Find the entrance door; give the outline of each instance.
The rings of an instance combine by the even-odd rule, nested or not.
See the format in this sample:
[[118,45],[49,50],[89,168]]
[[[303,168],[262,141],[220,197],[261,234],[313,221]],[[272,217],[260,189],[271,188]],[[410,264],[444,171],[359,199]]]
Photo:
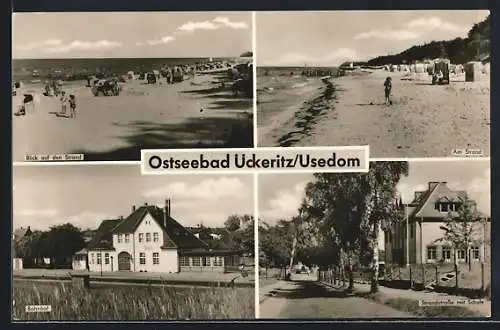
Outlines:
[[122,252],[118,254],[118,270],[121,271],[130,271],[131,269],[131,256],[129,253],[125,252]]

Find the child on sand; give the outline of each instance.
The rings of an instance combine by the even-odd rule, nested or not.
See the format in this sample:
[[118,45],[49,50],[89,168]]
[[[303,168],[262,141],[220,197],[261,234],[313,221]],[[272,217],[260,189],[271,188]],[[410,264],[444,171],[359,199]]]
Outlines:
[[385,91],[385,104],[388,105],[392,104],[392,102],[390,99],[391,92],[392,88],[392,79],[391,77],[387,77],[384,83]]
[[77,117],[76,116],[76,100],[75,95],[71,94],[69,97],[70,110],[70,114],[71,118]]

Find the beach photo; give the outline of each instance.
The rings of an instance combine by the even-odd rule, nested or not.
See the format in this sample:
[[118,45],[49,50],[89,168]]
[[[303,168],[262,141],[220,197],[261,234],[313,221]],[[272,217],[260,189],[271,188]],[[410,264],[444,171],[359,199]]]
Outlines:
[[370,145],[370,156],[381,158],[394,157],[448,157],[470,154],[478,156],[490,156],[490,26],[489,11],[465,10],[412,11],[343,11],[321,12],[260,12],[256,14],[257,84],[257,108],[258,146],[311,146]]
[[259,288],[260,318],[271,319],[432,318],[491,317],[491,223],[490,162],[486,160],[443,160],[371,162],[369,173],[259,174]]
[[251,13],[211,12],[64,12],[58,13],[13,13],[12,66],[13,160],[17,162],[35,160],[37,155],[82,155],[85,161],[140,161],[140,149],[215,148],[234,148],[253,147],[253,79],[252,26]]
[[76,166],[63,165],[59,166],[19,166],[14,168],[12,255],[13,281],[12,319],[16,321],[177,320],[251,319],[255,317],[255,286],[253,194],[253,175],[209,175],[141,176],[139,165],[110,165]]

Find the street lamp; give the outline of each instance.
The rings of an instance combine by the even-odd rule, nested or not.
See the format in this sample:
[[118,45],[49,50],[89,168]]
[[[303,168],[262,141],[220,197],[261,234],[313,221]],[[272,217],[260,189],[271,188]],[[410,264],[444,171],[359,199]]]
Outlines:
[[405,204],[405,209],[406,227],[406,265],[408,268],[410,264],[409,255],[409,245],[410,247],[409,240],[410,237],[409,232],[410,228],[409,227],[409,219],[408,210],[408,206],[409,205]]

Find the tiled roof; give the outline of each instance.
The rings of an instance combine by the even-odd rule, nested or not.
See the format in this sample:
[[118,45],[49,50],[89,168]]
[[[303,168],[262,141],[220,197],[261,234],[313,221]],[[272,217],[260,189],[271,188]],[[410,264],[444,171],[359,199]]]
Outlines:
[[[417,192],[418,198],[415,198],[409,205],[409,213],[411,218],[423,218],[425,222],[425,218],[445,218],[448,214],[440,212],[435,206],[438,201],[459,202],[464,200],[468,197],[466,191],[458,190],[452,190],[447,186],[446,182],[429,182],[428,190],[423,192]],[[478,211],[482,217],[485,215]]]
[[98,228],[95,233],[93,237],[89,242],[86,248],[90,250],[98,250],[109,249],[109,250],[113,249],[113,244],[112,235],[113,229],[123,220],[117,219],[112,220],[103,220]]
[[[138,208],[118,225],[113,231],[113,233],[133,233],[147,214],[150,214],[151,216],[163,230],[166,235],[162,248],[177,248],[188,249],[199,248],[206,249],[208,245],[199,239],[191,232],[184,227],[169,215],[164,218],[164,210],[156,206],[145,205]],[[166,219],[166,225],[164,222]]]

